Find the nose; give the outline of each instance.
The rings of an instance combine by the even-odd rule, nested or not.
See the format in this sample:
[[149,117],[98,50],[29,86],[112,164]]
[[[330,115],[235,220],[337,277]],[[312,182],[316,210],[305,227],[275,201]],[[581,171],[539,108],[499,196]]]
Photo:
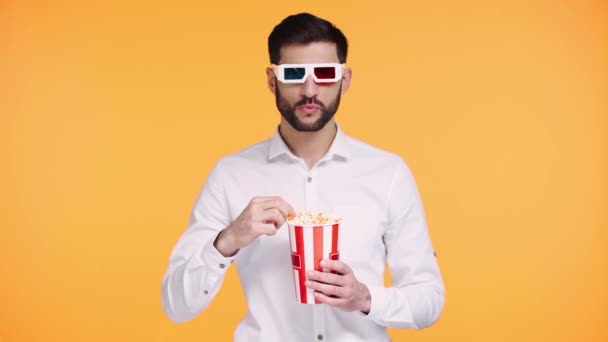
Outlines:
[[301,89],[301,95],[310,98],[317,96],[319,91],[319,87],[318,86],[312,77],[312,76],[309,75],[305,81]]

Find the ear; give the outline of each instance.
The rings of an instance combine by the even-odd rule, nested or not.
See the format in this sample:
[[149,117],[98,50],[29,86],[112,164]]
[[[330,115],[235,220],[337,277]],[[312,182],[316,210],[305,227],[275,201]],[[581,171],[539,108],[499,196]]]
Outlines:
[[352,76],[352,71],[350,68],[346,68],[343,73],[342,84],[341,90],[341,94],[344,94],[349,88],[351,82]]
[[271,67],[267,67],[269,68],[266,68],[267,82],[268,87],[270,91],[274,94],[276,89],[276,78],[274,73]]

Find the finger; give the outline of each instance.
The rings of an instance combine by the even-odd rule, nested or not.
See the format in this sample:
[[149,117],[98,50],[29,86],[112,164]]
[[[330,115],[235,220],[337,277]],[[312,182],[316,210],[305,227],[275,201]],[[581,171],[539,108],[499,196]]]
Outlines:
[[275,196],[256,196],[255,198],[254,196],[250,202],[253,203],[257,204],[270,201],[275,199],[277,197]]
[[251,201],[251,203],[257,204],[262,206],[263,209],[267,209],[270,207],[276,206],[276,202],[282,200],[281,197],[277,196],[257,196],[259,197],[254,197]]
[[333,298],[326,295],[320,292],[315,292],[315,299],[319,300],[321,303],[330,305],[331,306],[341,307],[345,307],[347,303],[347,300],[343,298]]
[[321,282],[338,286],[343,286],[347,283],[347,279],[342,275],[332,273],[315,271],[309,271],[307,274],[307,278],[314,281]]
[[257,231],[261,234],[272,236],[276,234],[278,230],[277,229],[274,224],[270,223],[262,223],[257,225]]
[[337,272],[338,274],[345,275],[350,274],[353,272],[352,271],[348,265],[347,265],[343,262],[339,260],[321,260],[320,262],[320,266],[327,269]]
[[283,212],[286,213],[285,217],[290,217],[288,216],[295,217],[296,215],[296,213],[292,206],[287,203],[286,201],[282,200],[283,206],[281,207]]
[[285,221],[285,219],[281,213],[277,208],[272,208],[262,212],[260,215],[260,221],[266,223],[272,223],[277,229],[283,225]]
[[342,298],[346,297],[346,290],[342,287],[315,281],[307,280],[305,283],[306,287],[313,289],[331,297],[337,297]]
[[272,208],[276,208],[280,211],[284,218],[286,218],[291,215],[291,216],[295,216],[295,211],[285,200],[280,197],[276,196],[269,199],[265,201],[258,202],[262,209],[267,210]]

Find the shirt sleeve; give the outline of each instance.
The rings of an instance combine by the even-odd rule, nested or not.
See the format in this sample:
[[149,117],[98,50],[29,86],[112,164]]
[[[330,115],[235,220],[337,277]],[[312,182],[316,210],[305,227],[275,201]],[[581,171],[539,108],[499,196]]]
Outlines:
[[188,227],[175,246],[169,259],[169,266],[162,280],[161,299],[164,312],[172,320],[178,323],[185,322],[192,319],[205,310],[219,290],[227,271],[234,257],[225,257],[214,247],[213,243],[219,232],[230,224],[227,207],[227,202],[222,183],[222,174],[218,163],[212,170],[195,203],[190,219]]
[[367,317],[380,325],[395,328],[412,328],[417,330],[429,327],[437,321],[443,308],[445,297],[445,289],[428,232],[423,208],[420,197],[411,172],[403,161],[399,159],[389,195],[389,223],[384,237],[387,254],[388,265],[390,270],[392,287],[374,286],[369,286],[371,298],[371,309]]

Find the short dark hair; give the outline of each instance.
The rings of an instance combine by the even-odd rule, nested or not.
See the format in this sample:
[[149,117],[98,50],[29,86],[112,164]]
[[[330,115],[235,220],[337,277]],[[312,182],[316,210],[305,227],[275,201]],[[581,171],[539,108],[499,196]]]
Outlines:
[[280,50],[282,46],[293,44],[302,45],[314,42],[330,42],[336,44],[337,53],[340,63],[346,63],[348,45],[346,37],[338,28],[328,21],[308,13],[300,13],[286,17],[280,24],[276,25],[268,38],[268,47],[271,64],[278,64],[280,59]]

